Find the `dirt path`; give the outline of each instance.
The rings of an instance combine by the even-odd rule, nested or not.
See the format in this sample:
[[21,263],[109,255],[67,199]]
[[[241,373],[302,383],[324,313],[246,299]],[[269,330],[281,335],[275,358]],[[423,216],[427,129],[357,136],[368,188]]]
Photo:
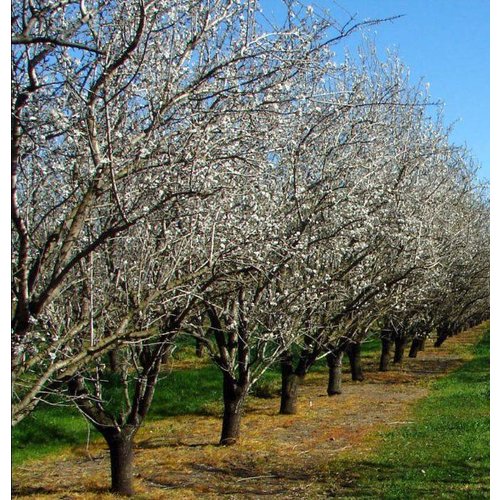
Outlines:
[[[372,449],[378,431],[405,423],[412,404],[427,394],[429,382],[457,367],[470,358],[466,347],[479,341],[483,328],[476,328],[447,340],[439,350],[430,346],[415,359],[405,358],[404,366],[385,373],[377,373],[375,356],[364,361],[365,381],[361,383],[350,382],[348,374],[344,374],[343,395],[327,397],[325,374],[312,373],[302,388],[298,416],[281,416],[277,414],[279,399],[251,399],[242,423],[242,442],[232,447],[218,447],[217,441],[221,423],[218,418],[194,416],[174,417],[149,424],[138,434],[135,465],[137,498],[152,499],[236,498],[240,499],[264,496],[271,498],[320,498],[327,487],[326,478],[329,465],[344,453],[364,455]],[[18,467],[13,471],[13,498],[101,499],[114,498],[106,490],[109,484],[108,457],[104,444],[95,444],[88,449],[76,448],[65,453]]]

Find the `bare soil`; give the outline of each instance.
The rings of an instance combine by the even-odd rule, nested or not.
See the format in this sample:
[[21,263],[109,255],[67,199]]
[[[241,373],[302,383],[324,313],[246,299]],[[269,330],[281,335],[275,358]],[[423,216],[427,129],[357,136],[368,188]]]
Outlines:
[[[438,350],[429,344],[415,359],[405,357],[403,366],[393,366],[390,372],[378,373],[376,355],[363,359],[365,378],[363,382],[351,382],[349,374],[344,372],[343,394],[332,397],[326,395],[326,374],[316,372],[309,375],[301,389],[298,415],[289,416],[278,415],[279,398],[264,399],[250,398],[243,421],[241,442],[231,447],[217,446],[221,423],[220,418],[196,416],[174,417],[146,424],[136,438],[135,463],[136,499],[213,499],[218,497],[241,499],[261,497],[286,499],[301,498],[322,498],[326,496],[329,465],[344,454],[366,456],[377,444],[381,432],[408,422],[411,406],[426,395],[431,381],[458,367],[470,358],[468,346],[480,340],[483,328],[476,328],[449,339]],[[82,499],[110,499],[115,497],[106,491],[109,486],[109,458],[104,441],[85,447],[70,449],[63,453],[27,463],[14,469],[12,474],[13,498]]]

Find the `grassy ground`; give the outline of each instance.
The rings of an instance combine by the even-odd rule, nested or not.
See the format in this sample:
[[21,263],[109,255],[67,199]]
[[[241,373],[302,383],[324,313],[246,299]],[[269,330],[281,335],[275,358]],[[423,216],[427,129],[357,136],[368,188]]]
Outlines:
[[[175,355],[174,368],[162,377],[157,386],[153,403],[148,416],[148,420],[155,420],[171,416],[188,415],[221,415],[222,407],[222,381],[221,372],[207,359],[200,360],[194,356],[194,346],[185,346]],[[86,421],[73,406],[60,407],[41,404],[35,412],[15,427],[12,432],[12,461],[14,465],[19,465],[30,459],[40,458],[69,447],[80,445],[100,439],[99,434]],[[261,398],[275,397],[280,391],[280,375],[278,366],[266,372],[259,383],[253,389],[254,395]],[[362,345],[365,359],[374,355],[381,349],[379,339],[374,337]],[[324,359],[313,366],[312,371],[326,372]],[[347,360],[344,364],[344,371],[348,370]]]
[[[12,460],[14,465],[20,464],[29,459],[42,457],[67,447],[84,444],[87,440],[94,441],[99,435],[73,407],[64,407],[41,405],[33,414],[26,418],[12,430]],[[188,414],[203,415],[217,410],[221,396],[221,378],[219,370],[215,366],[211,365],[189,370],[174,371],[161,379],[158,384],[153,405],[148,416],[148,420],[159,419],[169,416]]]
[[[222,408],[221,391],[222,384],[220,371],[206,359],[201,360],[195,357],[191,346],[176,354],[173,367],[159,382],[152,407],[148,416],[148,421],[158,421],[167,417],[187,415],[203,415],[220,417]],[[68,449],[84,445],[87,441],[94,442],[102,439],[98,434],[73,407],[57,407],[44,405],[40,407],[16,427],[12,433],[12,461],[15,466],[20,465],[31,459],[41,458]],[[268,371],[260,382],[254,389],[254,395],[260,398],[276,397],[279,393],[280,383],[280,373],[276,368]],[[374,337],[367,342],[363,343],[362,354],[365,363],[377,363],[380,347],[380,341]],[[313,366],[311,377],[316,373],[320,375],[326,371],[325,363],[323,359]],[[344,373],[349,371],[347,358],[344,362]]]
[[[233,498],[253,498],[263,496],[278,498],[386,498],[446,497],[451,498],[487,497],[487,459],[483,464],[472,449],[478,437],[467,437],[468,425],[460,424],[445,444],[417,429],[409,429],[409,421],[416,422],[420,405],[446,381],[445,377],[474,359],[481,352],[474,349],[486,330],[484,324],[448,340],[439,350],[430,343],[417,359],[406,358],[402,366],[392,366],[389,372],[378,372],[378,347],[366,345],[363,352],[364,383],[353,383],[350,379],[347,360],[344,365],[343,394],[330,398],[325,395],[326,377],[324,359],[307,378],[299,393],[299,411],[297,415],[278,415],[279,397],[251,398],[247,401],[240,443],[231,447],[217,446],[221,426],[219,385],[216,370],[194,357],[188,359],[177,356],[171,374],[162,381],[152,416],[136,436],[134,471],[137,499],[214,499],[229,495]],[[12,468],[13,493],[16,498],[79,498],[87,500],[114,499],[109,492],[109,456],[105,443],[100,439],[86,445],[67,446],[39,460],[31,460]],[[477,474],[458,472],[464,460],[453,447],[461,440],[471,443],[465,451]],[[419,470],[421,475],[435,474],[436,482],[417,483]],[[451,399],[455,400],[456,380],[450,379]],[[403,447],[412,451],[394,455],[388,453]],[[397,428],[404,431],[392,438],[389,430]],[[468,405],[469,396],[459,389],[458,393]],[[411,457],[414,449],[424,454],[420,458]],[[427,448],[435,449],[433,458],[424,453]],[[276,373],[265,374],[272,385]],[[450,426],[442,427],[438,432],[451,433]],[[460,371],[461,375],[460,380],[469,378],[470,373]],[[453,419],[461,412],[451,407]],[[416,433],[417,447],[410,439]],[[437,430],[432,424],[426,423],[432,432]],[[459,477],[453,484],[449,474]],[[188,410],[186,403],[198,402]],[[477,398],[477,391],[472,390],[472,399]],[[169,383],[172,393],[166,393]],[[438,460],[444,464],[441,472]],[[423,417],[430,412],[424,408]]]
[[474,350],[474,358],[457,370],[433,383],[429,397],[425,398],[416,405],[406,424],[391,432],[385,432],[379,436],[380,443],[369,457],[351,457],[340,463],[335,463],[331,473],[335,483],[332,488],[332,495],[342,498],[372,498],[395,499],[440,498],[460,499],[465,498],[489,498],[489,330]]

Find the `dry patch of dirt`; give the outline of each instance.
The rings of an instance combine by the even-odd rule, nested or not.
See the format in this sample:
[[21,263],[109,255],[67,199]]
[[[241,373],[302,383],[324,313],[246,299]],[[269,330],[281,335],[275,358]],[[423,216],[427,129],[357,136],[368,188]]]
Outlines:
[[[365,380],[361,383],[350,382],[348,373],[344,374],[343,395],[327,397],[325,374],[311,373],[301,389],[299,413],[293,416],[278,415],[279,399],[249,399],[243,423],[241,443],[231,447],[217,447],[221,423],[219,418],[195,416],[174,417],[147,424],[136,438],[135,467],[136,498],[153,499],[236,498],[240,499],[264,496],[271,498],[320,498],[325,490],[329,464],[344,453],[366,454],[373,448],[377,431],[406,423],[409,409],[413,403],[427,394],[429,382],[457,367],[470,358],[466,347],[477,342],[482,334],[483,328],[476,328],[447,340],[440,349],[429,346],[414,359],[405,358],[404,364],[384,373],[377,372],[375,356],[364,362]],[[110,482],[108,455],[104,444],[96,443],[88,449],[78,448],[15,468],[12,476],[14,498],[100,499],[115,498],[106,491]]]

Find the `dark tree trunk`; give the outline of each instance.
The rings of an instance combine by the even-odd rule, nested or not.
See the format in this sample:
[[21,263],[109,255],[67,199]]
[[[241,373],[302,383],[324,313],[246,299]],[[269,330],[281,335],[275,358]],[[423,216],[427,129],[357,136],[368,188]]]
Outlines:
[[418,351],[424,351],[425,349],[425,345],[426,339],[425,337],[421,337],[423,338],[419,339],[418,347]]
[[437,332],[438,336],[436,341],[434,345],[434,347],[440,347],[449,335],[449,331],[446,327],[442,327],[437,329]]
[[407,338],[403,336],[399,336],[395,338],[395,349],[393,361],[396,364],[401,364],[403,361],[404,351],[406,346],[407,340]]
[[298,392],[301,379],[298,375],[293,373],[285,376],[284,377],[282,373],[282,386],[281,393],[280,414],[296,414],[297,412]]
[[[136,379],[133,399],[127,399],[128,409],[120,415],[121,424],[118,424],[112,412],[108,411],[105,406],[101,404],[96,396],[99,386],[95,386],[94,395],[87,389],[83,375],[79,373],[67,380],[69,394],[74,397],[75,403],[81,411],[104,437],[110,450],[111,475],[112,482],[111,487],[111,492],[125,496],[133,496],[133,444],[134,436],[144,420],[150,408],[153,398],[158,375],[161,367],[160,361],[164,353],[168,351],[172,336],[179,325],[173,317],[169,327],[159,338],[159,343],[154,347],[147,345],[142,347],[138,353],[136,367],[140,369],[139,375]],[[123,386],[127,391],[128,387],[126,379]]]
[[114,373],[118,373],[120,369],[119,350],[120,349],[112,349],[108,354],[109,361],[110,365],[110,370]]
[[363,381],[364,377],[361,365],[361,342],[353,342],[347,347],[346,352],[349,358],[352,380],[355,381]]
[[329,376],[327,392],[329,396],[343,393],[342,392],[342,364],[343,352],[329,352],[327,355],[327,361],[329,369]]
[[239,386],[232,378],[229,374],[224,373],[223,380],[223,389],[224,407],[222,431],[220,441],[220,445],[233,445],[238,441],[240,433],[240,427],[244,400],[247,393],[248,387]]
[[68,388],[70,395],[75,396],[75,401],[81,411],[93,424],[106,440],[110,452],[111,474],[112,481],[111,488],[112,492],[125,496],[131,496],[134,494],[132,469],[133,465],[133,440],[135,433],[140,425],[140,421],[133,425],[125,425],[119,428],[109,414],[99,406],[95,405],[95,401],[86,390],[83,377],[80,374],[68,380]]
[[196,355],[198,358],[202,358],[204,354],[204,344],[198,339],[196,339],[196,352],[195,350]]
[[132,467],[133,465],[133,434],[113,431],[111,435],[105,435],[110,450],[111,472],[111,476],[112,480],[111,491],[120,495],[127,496],[134,496]]
[[415,337],[412,341],[412,342],[409,353],[409,357],[412,358],[416,358],[419,350],[420,343],[420,339],[416,338]]
[[240,428],[242,413],[242,408],[238,405],[238,401],[236,399],[231,401],[224,401],[223,426],[220,441],[220,445],[233,445],[238,441],[240,433]]
[[382,336],[381,339],[382,344],[381,359],[380,357],[379,371],[385,372],[389,370],[389,366],[391,357],[391,353],[393,341],[389,336]]
[[300,377],[294,372],[293,365],[293,360],[290,354],[283,357],[281,364],[281,378],[282,382],[281,387],[281,393],[280,414],[297,414],[297,409],[298,392],[300,381]]
[[436,341],[434,345],[434,347],[439,347],[443,344],[447,337],[446,335],[444,336],[439,336]]

